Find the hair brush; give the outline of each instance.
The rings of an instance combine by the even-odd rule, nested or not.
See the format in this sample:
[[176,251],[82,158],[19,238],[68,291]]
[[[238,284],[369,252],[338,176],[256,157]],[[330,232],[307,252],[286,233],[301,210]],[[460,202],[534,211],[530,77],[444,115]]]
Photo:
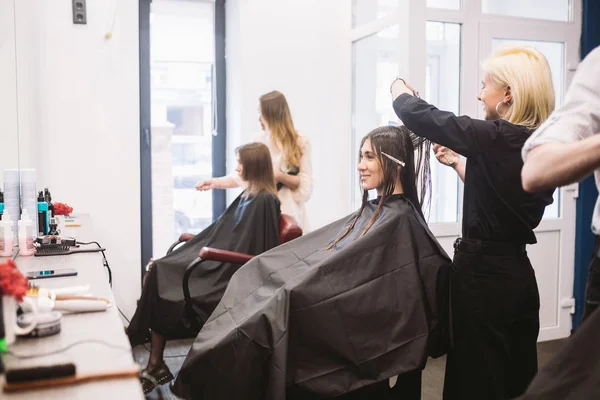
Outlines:
[[77,374],[75,365],[71,363],[48,366],[11,370],[6,371],[6,381],[3,388],[5,392],[15,392],[71,385],[88,382],[115,379],[137,378],[140,372],[138,367],[133,368],[108,372],[88,374]]

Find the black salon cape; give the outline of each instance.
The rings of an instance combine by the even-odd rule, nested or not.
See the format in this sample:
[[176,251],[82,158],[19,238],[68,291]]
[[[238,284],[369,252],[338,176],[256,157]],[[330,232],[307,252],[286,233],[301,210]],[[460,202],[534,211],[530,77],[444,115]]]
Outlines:
[[[154,261],[147,278],[138,307],[127,330],[132,345],[143,343],[150,329],[171,339],[194,337],[198,331],[186,327],[182,322],[184,303],[182,284],[183,276],[188,265],[199,256],[200,251],[204,246],[254,255],[262,253],[278,245],[279,237],[280,202],[273,194],[261,193],[245,198],[241,194],[215,222],[197,235],[163,258]],[[189,280],[190,292],[195,304],[203,314],[200,318],[205,321],[219,302],[231,277],[241,266],[213,261],[205,261],[195,269]]]
[[539,371],[527,390],[518,400],[595,400],[600,399],[600,310],[595,310],[581,325],[567,341],[551,361]]
[[441,340],[437,334],[447,294],[447,278],[450,261],[410,202],[401,195],[395,195],[387,201],[376,221],[365,236],[359,237],[375,212],[376,204],[369,202],[351,233],[331,251],[323,250],[344,232],[356,213],[263,254],[247,263],[233,276],[221,301],[196,338],[175,382],[175,393],[185,398],[202,399],[284,400],[286,388],[333,397],[405,372],[424,367],[428,355],[441,355]]

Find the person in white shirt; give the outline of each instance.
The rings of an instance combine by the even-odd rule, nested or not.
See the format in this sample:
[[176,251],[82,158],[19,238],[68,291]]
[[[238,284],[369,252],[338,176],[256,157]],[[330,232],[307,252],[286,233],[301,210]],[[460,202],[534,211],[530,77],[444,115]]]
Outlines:
[[[549,118],[526,142],[522,150],[524,165],[522,172],[522,187],[529,192],[537,192],[545,189],[574,183],[594,172],[596,184],[600,190],[600,84],[600,46],[587,55],[580,65],[566,94],[565,103],[552,114]],[[596,237],[596,244],[588,278],[583,319],[585,321],[600,304],[600,258],[598,254],[600,247],[600,197],[596,204],[592,221],[592,230]]]
[[[260,105],[259,114],[259,120],[262,132],[255,136],[253,141],[265,143],[270,151],[274,166],[275,179],[277,183],[278,195],[281,205],[281,212],[294,218],[306,234],[310,230],[304,204],[311,198],[313,185],[312,178],[312,168],[310,143],[307,137],[302,135],[295,129],[288,104],[284,95],[277,91],[272,91],[261,96],[259,100]],[[242,182],[235,173],[224,177],[213,178],[200,182],[195,186],[199,190],[224,189],[244,186]]]

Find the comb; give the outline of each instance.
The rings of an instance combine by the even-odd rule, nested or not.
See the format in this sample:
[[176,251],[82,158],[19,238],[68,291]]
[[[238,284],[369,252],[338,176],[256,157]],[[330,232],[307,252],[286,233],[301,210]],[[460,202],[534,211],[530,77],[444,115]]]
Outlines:
[[6,378],[3,388],[5,392],[15,392],[71,385],[88,382],[105,380],[135,378],[139,376],[139,368],[134,368],[100,373],[80,375],[76,373],[76,368],[74,364],[58,365],[17,370],[7,371]]

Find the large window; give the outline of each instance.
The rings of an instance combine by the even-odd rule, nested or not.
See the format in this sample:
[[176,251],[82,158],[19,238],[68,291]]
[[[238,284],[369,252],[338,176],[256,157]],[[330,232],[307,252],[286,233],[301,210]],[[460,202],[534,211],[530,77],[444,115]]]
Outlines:
[[[142,197],[143,208],[146,201],[146,218],[151,217],[150,229],[143,229],[143,239],[151,249],[151,256],[162,256],[181,233],[196,233],[208,226],[219,211],[219,207],[214,207],[213,192],[199,192],[194,188],[197,182],[223,173],[213,169],[216,163],[224,164],[225,152],[215,151],[215,140],[222,140],[223,131],[218,129],[217,118],[217,106],[215,102],[217,95],[217,76],[220,72],[217,57],[217,39],[218,7],[224,10],[222,1],[202,0],[152,0],[149,6],[148,23],[148,58],[141,57],[141,69],[147,68],[149,73],[148,89],[149,107],[142,101],[142,116],[149,125],[147,142],[150,148],[142,147],[142,158],[147,153],[150,162],[142,169],[150,169],[150,175],[142,185],[150,186],[151,196]],[[147,262],[148,254],[143,254],[143,262]]]

